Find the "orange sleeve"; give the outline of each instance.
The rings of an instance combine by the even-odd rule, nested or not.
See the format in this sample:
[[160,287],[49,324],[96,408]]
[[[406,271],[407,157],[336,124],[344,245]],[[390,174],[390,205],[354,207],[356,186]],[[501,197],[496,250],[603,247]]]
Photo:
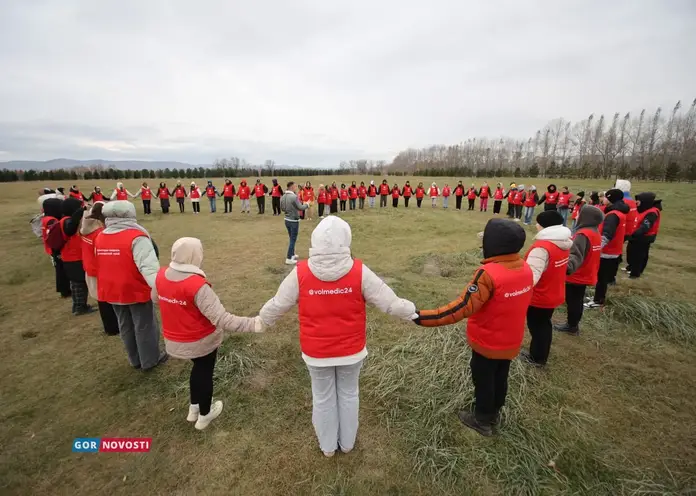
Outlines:
[[479,268],[475,273],[473,278],[458,298],[446,305],[433,310],[423,310],[419,311],[419,318],[415,320],[416,324],[426,327],[434,327],[454,324],[476,313],[491,297],[493,293],[493,281],[483,268]]

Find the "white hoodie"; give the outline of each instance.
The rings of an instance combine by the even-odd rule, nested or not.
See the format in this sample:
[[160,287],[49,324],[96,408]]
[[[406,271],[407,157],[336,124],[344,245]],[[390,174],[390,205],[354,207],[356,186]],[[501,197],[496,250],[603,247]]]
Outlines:
[[[571,231],[567,227],[560,225],[555,225],[543,229],[537,233],[534,240],[543,240],[550,241],[563,250],[569,250],[572,246]],[[547,267],[549,259],[548,251],[540,247],[536,247],[530,251],[526,261],[532,270],[533,274],[533,284],[536,285]]]
[[[312,233],[309,253],[308,266],[313,275],[323,281],[335,281],[346,275],[354,267],[350,251],[352,235],[348,223],[336,216],[330,216],[321,221]],[[412,302],[398,297],[390,287],[365,265],[362,267],[362,293],[366,302],[373,305],[383,312],[408,321],[416,317],[416,307]],[[293,269],[280,285],[276,294],[262,308],[259,314],[264,324],[271,326],[286,312],[297,304],[299,296],[299,285],[297,277],[297,270]],[[320,359],[307,356],[303,353],[302,357],[308,365],[320,367],[351,365],[364,359],[367,355],[367,349],[365,348],[358,353],[348,356]]]

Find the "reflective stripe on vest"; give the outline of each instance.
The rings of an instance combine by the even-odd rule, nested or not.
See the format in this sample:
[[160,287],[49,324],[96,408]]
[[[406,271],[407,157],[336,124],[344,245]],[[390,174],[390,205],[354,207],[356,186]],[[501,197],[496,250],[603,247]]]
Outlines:
[[297,264],[297,273],[299,288],[299,307],[300,343],[302,351],[307,356],[315,358],[333,358],[353,355],[364,349],[366,341],[366,316],[365,301],[362,294],[362,261],[354,260],[353,266],[349,272],[337,281],[322,281],[313,275],[305,259]]
[[97,267],[98,300],[110,303],[123,304],[144,303],[151,301],[151,289],[139,271],[133,258],[132,249],[133,241],[139,237],[146,237],[145,233],[136,229],[128,229],[112,234],[101,233],[95,240],[95,251]]
[[169,281],[165,275],[166,268],[161,268],[156,277],[156,284],[162,323],[162,331],[165,338],[171,341],[183,343],[195,342],[215,332],[215,325],[204,316],[195,304],[195,296],[202,286],[208,284],[205,278],[196,273],[180,281]]
[[592,229],[586,228],[582,228],[574,234],[573,239],[579,235],[583,235],[588,239],[589,247],[588,252],[585,256],[581,265],[573,274],[566,277],[567,283],[590,286],[594,286],[597,282],[598,271],[600,262],[601,246],[601,237],[600,233]]
[[546,269],[542,274],[536,285],[535,285],[530,305],[539,308],[555,308],[561,305],[565,299],[565,288],[566,272],[570,250],[563,250],[551,241],[543,240],[536,240],[524,257],[526,261],[533,248],[541,248],[547,251],[549,257]]

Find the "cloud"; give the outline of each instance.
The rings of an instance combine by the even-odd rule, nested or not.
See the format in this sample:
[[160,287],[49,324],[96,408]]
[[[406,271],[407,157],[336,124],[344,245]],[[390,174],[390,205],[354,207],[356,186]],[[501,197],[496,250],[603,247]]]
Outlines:
[[559,116],[578,121],[592,112],[609,114],[672,105],[678,99],[691,101],[696,83],[695,5],[691,2],[605,1],[466,2],[458,0],[411,1],[407,0],[357,1],[341,3],[313,0],[240,2],[167,0],[137,1],[45,0],[37,1],[5,0],[0,18],[0,63],[4,69],[0,84],[0,155],[5,159],[96,158],[177,160],[208,164],[218,157],[236,155],[250,160],[330,166],[346,158],[388,159],[405,147],[458,142],[473,136],[529,136],[547,121]]

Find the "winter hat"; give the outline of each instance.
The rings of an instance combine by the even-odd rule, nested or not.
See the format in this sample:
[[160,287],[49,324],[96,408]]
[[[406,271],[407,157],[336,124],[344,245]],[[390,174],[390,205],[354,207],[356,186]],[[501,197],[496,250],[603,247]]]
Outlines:
[[531,185],[530,190],[531,191],[536,191],[536,187],[535,185]]
[[609,202],[613,204],[614,203],[619,201],[623,199],[624,195],[624,193],[619,189],[609,189],[605,194],[605,196]]
[[205,277],[205,273],[201,269],[203,258],[203,248],[200,240],[192,237],[185,237],[177,239],[172,246],[170,268],[180,272],[198,274]]
[[651,192],[644,192],[637,195],[635,199],[641,203],[637,207],[638,212],[642,213],[649,209],[653,207],[656,202],[656,197],[655,193]]
[[589,205],[583,205],[579,212],[577,219],[577,224],[574,230],[576,232],[583,228],[596,228],[603,222],[604,216],[602,212],[599,208]]
[[583,191],[579,191],[581,192],[578,192],[576,196],[580,198],[584,198],[585,196],[585,192]]
[[82,208],[82,202],[74,198],[68,198],[63,201],[62,206],[62,212],[64,216],[70,216],[74,213]]
[[549,210],[541,213],[536,217],[536,221],[541,227],[545,228],[557,225],[563,225],[563,218],[559,212],[555,210]]
[[599,193],[595,191],[593,191],[590,195],[590,200],[593,202],[591,203],[598,204],[599,202]]
[[523,184],[521,184],[517,186],[518,190],[523,190],[525,189],[525,185]]
[[279,181],[275,178],[271,180],[273,181],[272,182],[274,186],[277,186],[278,182]]
[[483,255],[485,259],[497,256],[513,254],[517,253],[523,248],[526,238],[525,230],[517,223],[506,219],[490,219],[484,228],[482,244],[483,250]]

